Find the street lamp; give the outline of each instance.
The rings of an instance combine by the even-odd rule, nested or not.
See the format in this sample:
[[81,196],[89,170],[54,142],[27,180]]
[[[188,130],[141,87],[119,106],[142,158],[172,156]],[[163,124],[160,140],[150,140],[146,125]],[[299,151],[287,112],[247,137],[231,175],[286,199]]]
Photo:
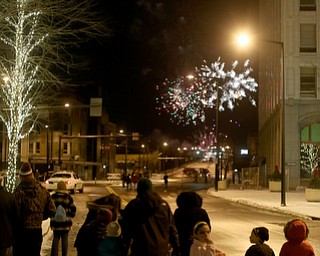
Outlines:
[[[257,39],[261,42],[268,43],[278,45],[280,46],[281,54],[280,59],[281,57],[281,65],[282,87],[282,91],[281,112],[281,206],[286,206],[286,186],[285,177],[286,179],[285,170],[285,86],[284,55],[284,44],[282,41],[272,40],[263,38],[259,38]],[[244,46],[249,44],[251,40],[250,39],[248,35],[243,34],[239,36],[237,40],[239,44],[240,45]]]

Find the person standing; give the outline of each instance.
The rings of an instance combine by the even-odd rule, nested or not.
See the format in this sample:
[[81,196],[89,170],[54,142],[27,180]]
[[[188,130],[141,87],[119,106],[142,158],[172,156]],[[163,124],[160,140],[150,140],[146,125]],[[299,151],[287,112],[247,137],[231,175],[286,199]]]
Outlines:
[[128,203],[123,212],[122,226],[124,247],[126,251],[131,250],[131,256],[163,256],[168,255],[168,252],[172,250],[172,255],[180,255],[179,250],[179,243],[176,229],[174,225],[174,221],[169,204],[158,195],[152,188],[152,184],[150,180],[146,178],[141,178],[137,185],[137,196]]
[[193,232],[194,227],[197,223],[202,221],[207,223],[211,229],[211,226],[209,216],[205,209],[202,208],[203,199],[199,194],[193,191],[184,191],[179,194],[176,201],[178,207],[174,213],[174,220],[178,231],[181,251],[181,256],[189,256],[191,246],[193,242]]
[[245,256],[275,256],[274,251],[266,244],[264,242],[269,240],[269,232],[267,228],[263,227],[258,227],[253,229],[249,238],[251,243],[255,244],[251,246],[250,246],[248,250],[246,251]]
[[68,252],[68,235],[72,225],[72,219],[75,215],[76,211],[76,207],[74,203],[73,198],[69,194],[66,185],[64,181],[60,181],[57,185],[57,191],[51,196],[57,209],[60,204],[66,212],[66,221],[58,221],[52,218],[50,222],[51,229],[53,230],[53,239],[52,243],[51,256],[58,256],[58,250],[60,238],[62,245],[62,256],[67,256]]
[[164,179],[165,189],[169,188],[168,187],[168,180],[169,176],[166,174],[164,175]]
[[15,223],[17,219],[18,215],[17,208],[15,201],[14,195],[11,193],[7,192],[1,184],[1,181],[0,184],[0,217],[1,221],[0,230],[0,256],[6,256],[9,249],[13,245],[14,239],[15,227]]
[[40,254],[42,242],[42,221],[45,220],[54,215],[56,209],[53,201],[51,198],[50,194],[40,183],[35,181],[34,175],[30,164],[27,162],[22,164],[20,171],[20,183],[17,187],[14,192],[15,199],[17,204],[19,217],[18,222],[18,228],[13,247],[13,252],[15,256],[25,255],[32,256],[39,256]]
[[290,221],[285,225],[284,229],[284,233],[287,240],[282,246],[280,252],[279,256],[315,256],[315,253],[313,248],[311,244],[306,241],[308,237],[309,233],[309,231],[308,227],[305,222],[299,219],[295,219]]

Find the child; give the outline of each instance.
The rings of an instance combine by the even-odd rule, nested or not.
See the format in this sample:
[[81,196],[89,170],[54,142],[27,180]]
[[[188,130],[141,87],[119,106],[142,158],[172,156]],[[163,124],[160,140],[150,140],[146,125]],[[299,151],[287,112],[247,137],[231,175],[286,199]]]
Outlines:
[[98,256],[107,256],[105,255],[119,256],[123,255],[123,244],[121,234],[121,228],[118,222],[114,221],[109,224],[108,223],[106,235],[104,237],[100,242],[98,246]]
[[58,245],[61,238],[62,244],[62,256],[66,256],[68,252],[68,233],[72,226],[72,222],[71,218],[75,216],[76,211],[76,207],[74,204],[73,198],[69,195],[66,185],[64,181],[60,181],[57,185],[57,191],[51,196],[55,204],[56,208],[60,205],[65,209],[66,215],[66,219],[62,221],[57,221],[53,218],[51,219],[50,224],[51,228],[53,231],[53,237],[51,253],[52,256],[58,256]]
[[290,221],[285,225],[284,229],[284,233],[287,240],[287,242],[283,244],[279,255],[282,256],[314,256],[315,254],[312,246],[306,240],[308,236],[309,232],[309,230],[305,222],[299,219],[295,219],[291,221]]
[[211,229],[209,225],[205,222],[202,221],[197,223],[194,227],[194,235],[193,244],[191,245],[190,252],[190,256],[214,256],[215,252],[212,239],[211,241],[209,234],[210,236]]
[[269,232],[267,228],[263,227],[258,227],[253,229],[249,238],[251,243],[254,243],[246,252],[245,256],[275,256],[275,255],[272,249],[266,244],[264,242],[269,240]]
[[112,219],[112,212],[106,207],[101,207],[98,211],[95,219],[86,224],[81,227],[77,235],[76,240],[74,245],[77,249],[78,256],[97,255],[99,243],[103,240],[107,233],[107,226],[111,223]]

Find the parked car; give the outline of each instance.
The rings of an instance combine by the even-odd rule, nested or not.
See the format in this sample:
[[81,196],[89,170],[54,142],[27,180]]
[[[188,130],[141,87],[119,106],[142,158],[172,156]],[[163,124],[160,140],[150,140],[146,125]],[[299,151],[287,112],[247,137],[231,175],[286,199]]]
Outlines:
[[56,190],[57,188],[57,184],[59,181],[63,181],[66,183],[67,189],[71,192],[69,193],[74,194],[77,189],[81,193],[83,193],[84,187],[83,181],[82,179],[78,177],[78,175],[71,171],[57,171],[59,172],[54,172],[50,177],[50,178],[45,181],[45,186],[47,190],[52,191]]
[[183,173],[189,177],[193,177],[199,174],[199,172],[194,168],[184,168]]

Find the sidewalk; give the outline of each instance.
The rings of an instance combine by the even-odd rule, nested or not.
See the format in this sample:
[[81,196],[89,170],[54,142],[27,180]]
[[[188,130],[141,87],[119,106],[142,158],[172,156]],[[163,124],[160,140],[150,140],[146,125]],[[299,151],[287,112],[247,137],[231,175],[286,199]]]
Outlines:
[[296,191],[292,191],[286,192],[286,201],[285,199],[286,206],[281,206],[281,192],[271,192],[267,189],[257,190],[242,190],[236,187],[231,186],[226,190],[221,190],[217,191],[213,188],[208,189],[207,194],[211,196],[223,198],[238,203],[252,206],[272,211],[280,212],[293,215],[299,217],[312,218],[310,219],[320,220],[320,202],[306,202],[304,190]]

